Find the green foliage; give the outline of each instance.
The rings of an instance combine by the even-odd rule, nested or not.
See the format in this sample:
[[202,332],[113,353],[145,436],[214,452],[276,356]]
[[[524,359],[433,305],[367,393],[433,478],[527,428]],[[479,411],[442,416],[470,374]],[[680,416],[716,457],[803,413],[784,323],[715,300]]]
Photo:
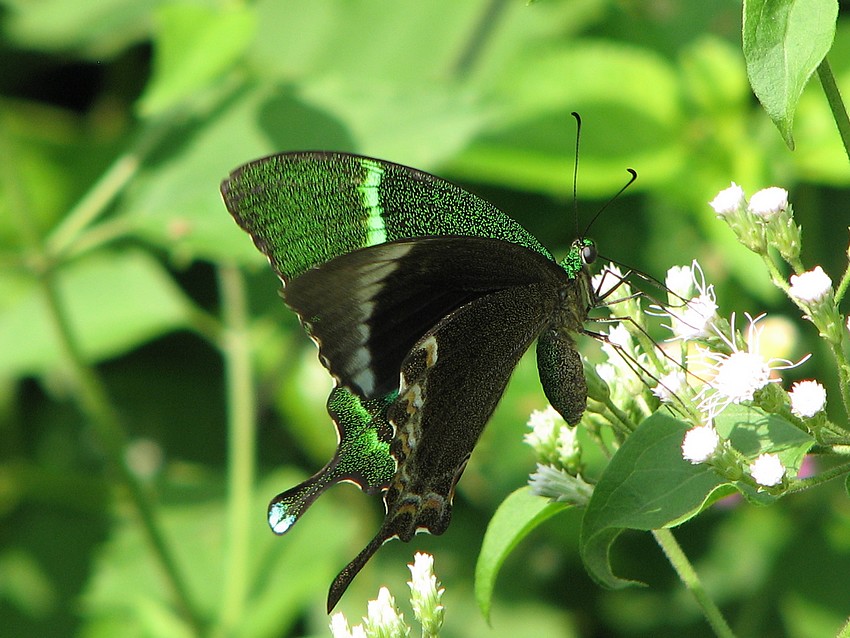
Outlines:
[[718,498],[729,493],[723,486],[722,478],[707,466],[690,464],[682,458],[681,445],[684,430],[681,423],[660,412],[645,420],[625,442],[601,476],[583,518],[581,548],[583,559],[595,580],[608,587],[621,587],[629,583],[614,576],[609,565],[610,546],[623,529],[651,530],[673,525],[688,519]]
[[[834,2],[745,2],[741,59],[741,6],[735,3],[476,2],[428,1],[399,7],[367,0],[288,2],[3,1],[0,85],[0,616],[4,636],[327,635],[324,596],[330,578],[375,530],[378,506],[349,488],[333,489],[284,540],[270,534],[264,506],[275,494],[318,469],[333,446],[333,429],[325,410],[327,379],[300,328],[278,300],[274,275],[222,206],[217,184],[234,166],[272,152],[314,148],[361,152],[425,169],[467,184],[520,221],[559,257],[575,232],[570,207],[574,109],[584,117],[577,226],[581,229],[635,167],[641,177],[590,229],[603,254],[655,276],[698,257],[729,305],[790,313],[767,282],[761,262],[744,251],[706,203],[733,179],[750,191],[777,183],[795,192],[809,262],[839,272],[850,171],[831,108],[811,75],[827,53],[837,86],[850,93],[850,33]],[[484,631],[476,603],[493,608],[494,635],[700,635],[707,631],[701,617],[669,581],[670,565],[620,530],[675,525],[701,512],[677,531],[709,590],[742,635],[834,633],[847,616],[847,483],[778,500],[754,489],[746,496],[775,507],[705,507],[732,488],[712,471],[682,462],[681,426],[656,415],[628,437],[614,458],[586,459],[597,490],[585,513],[523,494],[525,509],[508,500],[487,535],[474,594],[471,575],[487,522],[502,500],[524,483],[534,463],[519,439],[529,411],[544,405],[533,363],[524,360],[460,483],[452,528],[442,537],[388,545],[352,586],[341,606],[362,613],[364,602],[418,548],[436,553],[447,608],[444,637]],[[782,442],[785,465],[796,469],[812,442],[782,420],[755,426],[735,446]],[[597,587],[578,565],[583,557],[598,580],[642,580],[652,587],[608,591]],[[792,358],[810,351],[825,357],[812,329],[795,331]],[[825,378],[831,419],[838,421],[839,381]]]
[[506,558],[527,535],[551,517],[570,506],[566,504],[551,503],[531,493],[527,486],[515,491],[504,500],[492,517],[483,540],[476,567],[475,580],[476,598],[484,616],[489,620],[493,592],[495,588],[496,577]]
[[744,1],[743,49],[747,64],[747,72],[754,92],[777,127],[791,150],[795,147],[792,128],[795,111],[804,87],[831,47],[835,33],[835,23],[838,11],[838,2],[834,0],[775,2],[768,0]]

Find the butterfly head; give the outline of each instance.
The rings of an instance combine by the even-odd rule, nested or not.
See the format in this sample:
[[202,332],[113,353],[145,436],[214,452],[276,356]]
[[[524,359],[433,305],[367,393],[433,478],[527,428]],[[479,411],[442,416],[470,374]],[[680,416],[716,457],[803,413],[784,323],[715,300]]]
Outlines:
[[561,267],[565,270],[570,279],[575,279],[579,277],[580,272],[595,261],[598,255],[596,244],[592,239],[586,238],[579,238],[573,242],[568,253],[560,263]]

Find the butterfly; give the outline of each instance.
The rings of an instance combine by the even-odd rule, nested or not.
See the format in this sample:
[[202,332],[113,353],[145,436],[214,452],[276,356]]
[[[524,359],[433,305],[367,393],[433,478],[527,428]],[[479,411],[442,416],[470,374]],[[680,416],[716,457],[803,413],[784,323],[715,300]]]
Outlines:
[[340,573],[330,587],[327,611],[331,611],[361,568],[384,542],[395,537],[408,542],[418,530],[442,535],[450,523],[454,491],[482,431],[493,412],[519,359],[535,340],[540,381],[549,403],[572,425],[579,421],[586,407],[587,387],[575,340],[596,301],[588,267],[597,257],[595,244],[587,238],[576,239],[560,264],[522,225],[476,195],[431,174],[386,161],[338,152],[291,152],[262,158],[235,169],[220,187],[225,204],[239,226],[249,234],[283,283],[282,296],[318,347],[320,360],[336,381],[327,408],[337,430],[340,444],[330,462],[309,480],[276,496],[269,505],[269,523],[274,533],[285,534],[326,487],[341,481],[356,483],[366,493],[383,495],[386,515],[375,537]]

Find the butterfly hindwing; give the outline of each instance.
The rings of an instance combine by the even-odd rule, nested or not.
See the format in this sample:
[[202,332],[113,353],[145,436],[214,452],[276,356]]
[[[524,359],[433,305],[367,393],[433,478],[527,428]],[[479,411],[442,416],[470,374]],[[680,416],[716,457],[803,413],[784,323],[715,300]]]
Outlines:
[[386,417],[386,409],[397,397],[396,393],[375,400],[364,400],[343,387],[337,387],[332,390],[327,403],[327,409],[336,426],[339,443],[331,460],[318,472],[304,482],[277,495],[270,503],[268,513],[269,525],[276,534],[284,534],[292,527],[321,493],[334,484],[344,481],[356,484],[367,494],[377,494],[387,488],[396,470],[396,463],[390,452],[393,429]]
[[415,344],[402,364],[402,380],[398,399],[389,406],[386,416],[396,429],[391,451],[398,464],[398,469],[384,497],[386,516],[376,536],[340,574],[331,585],[328,606],[331,610],[354,577],[383,543],[392,538],[409,541],[418,530],[441,535],[449,525],[455,487],[479,437],[503,393],[514,367],[532,342],[547,325],[561,300],[560,289],[576,282],[537,282],[505,289],[480,297],[449,314]]

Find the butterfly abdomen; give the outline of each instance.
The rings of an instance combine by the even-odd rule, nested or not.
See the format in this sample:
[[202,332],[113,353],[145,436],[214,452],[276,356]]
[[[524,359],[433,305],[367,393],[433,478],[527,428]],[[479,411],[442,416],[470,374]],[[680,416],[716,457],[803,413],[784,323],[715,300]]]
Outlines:
[[538,339],[537,350],[538,371],[543,389],[548,401],[563,417],[571,425],[575,425],[581,418],[587,406],[587,388],[581,357],[571,336],[567,333],[550,328],[542,333]]

